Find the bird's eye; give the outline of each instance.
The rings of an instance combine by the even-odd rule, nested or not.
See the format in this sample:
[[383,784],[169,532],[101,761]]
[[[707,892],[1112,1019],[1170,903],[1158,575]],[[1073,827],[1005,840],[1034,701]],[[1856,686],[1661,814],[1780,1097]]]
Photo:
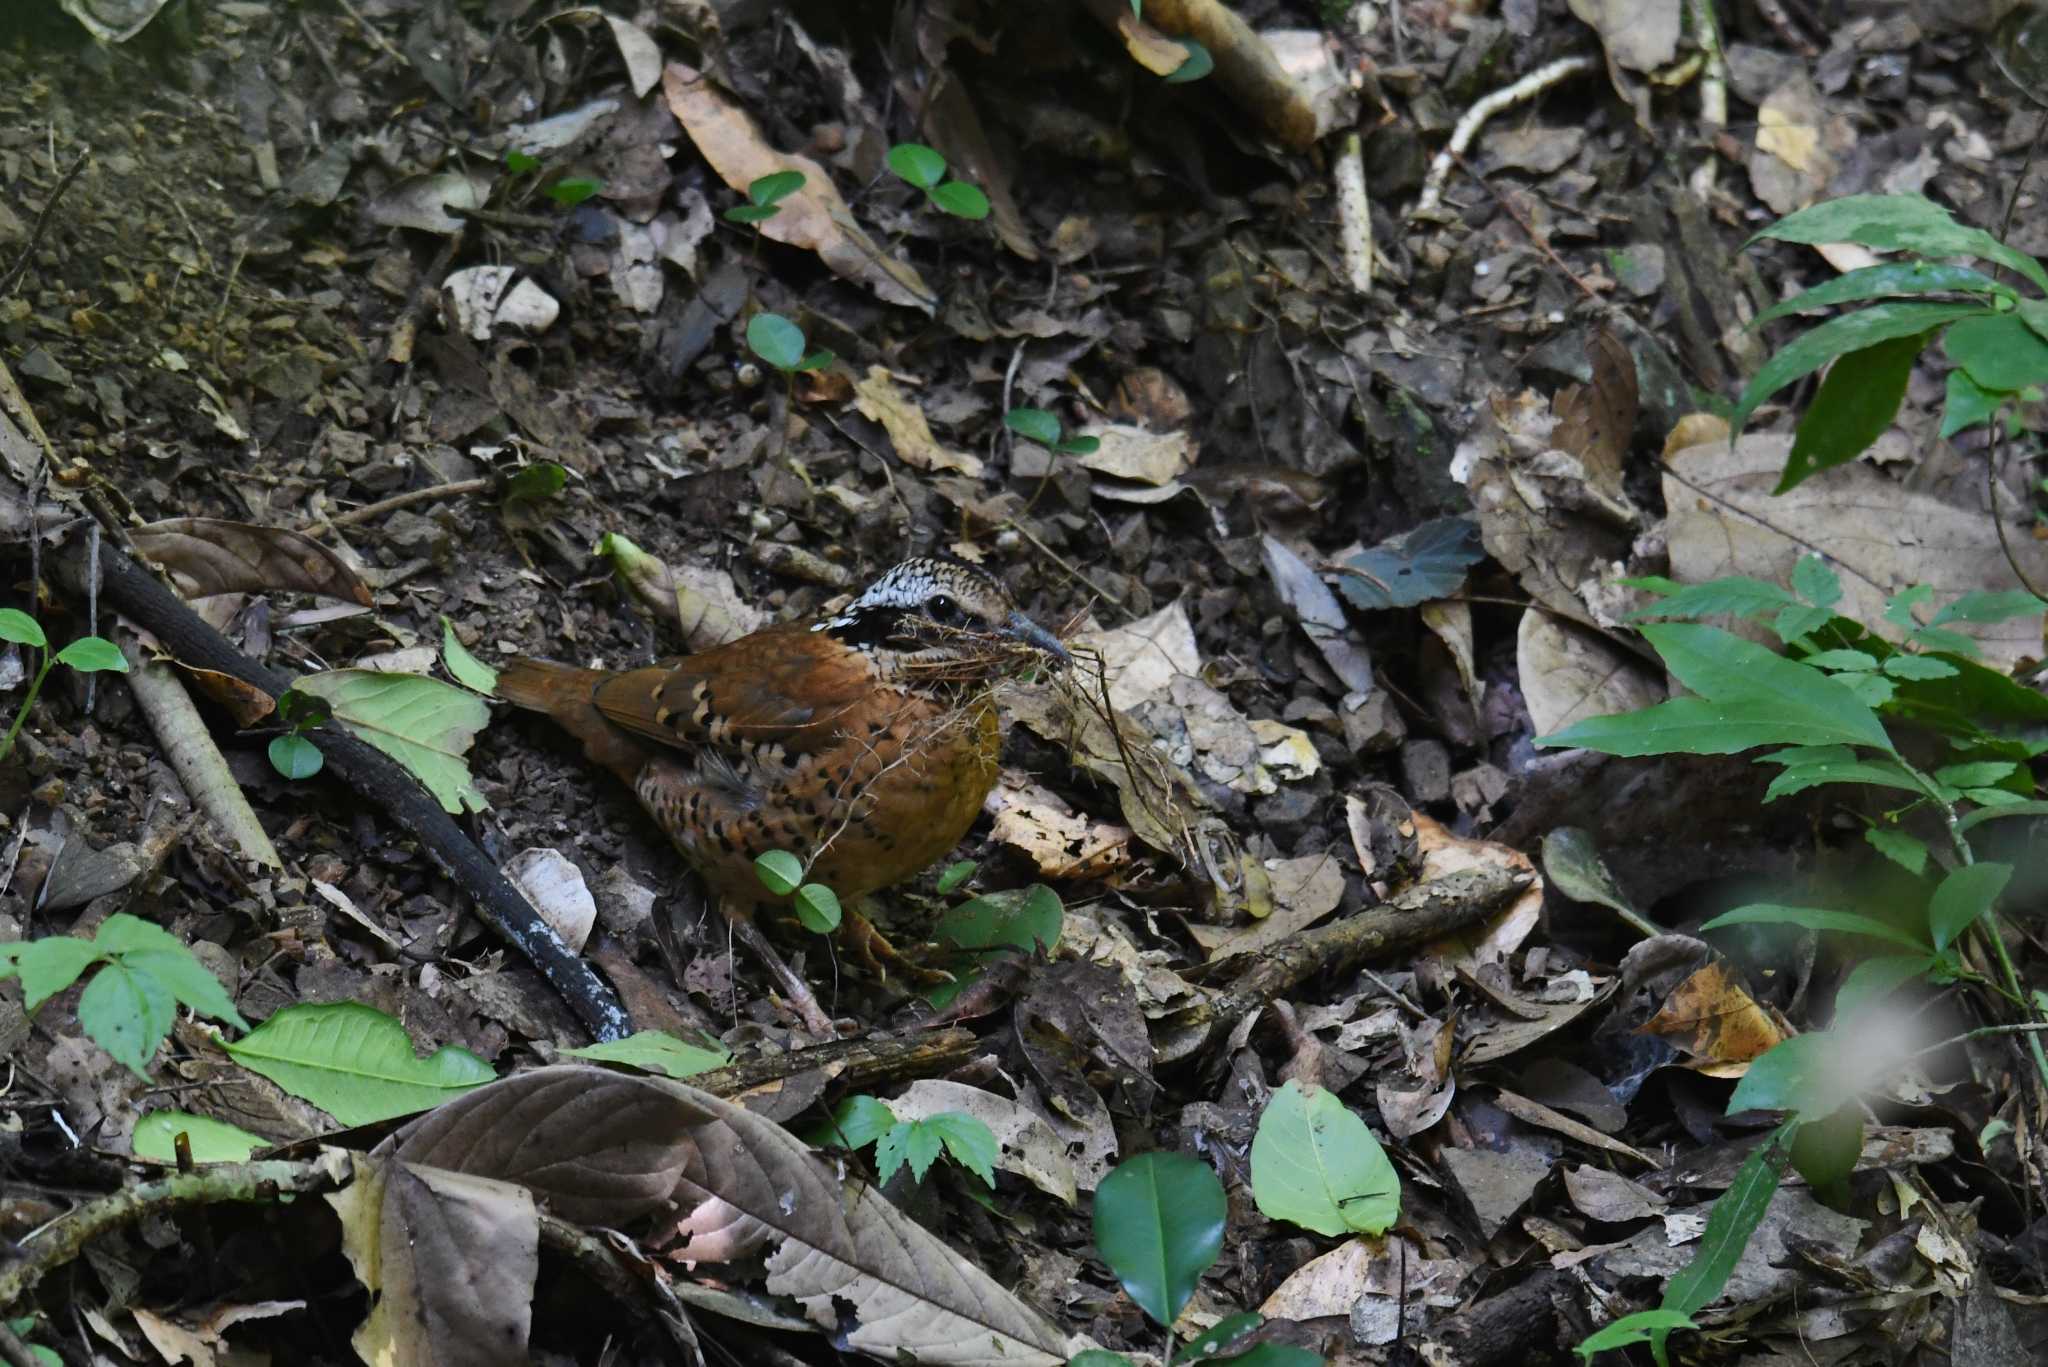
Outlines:
[[957,619],[959,612],[958,606],[950,596],[942,594],[929,599],[927,607],[929,613],[936,621],[947,622]]

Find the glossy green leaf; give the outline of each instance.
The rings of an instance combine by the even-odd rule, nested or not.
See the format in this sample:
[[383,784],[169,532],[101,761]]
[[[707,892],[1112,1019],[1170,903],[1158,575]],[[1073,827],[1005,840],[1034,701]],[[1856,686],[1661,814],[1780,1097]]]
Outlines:
[[799,887],[793,898],[793,905],[800,923],[813,933],[826,934],[837,929],[843,917],[843,910],[835,892],[828,886],[816,883],[806,883]]
[[604,186],[602,181],[587,177],[565,177],[546,186],[542,192],[551,200],[564,208],[573,207],[588,200],[601,192]]
[[877,1174],[881,1182],[887,1183],[906,1161],[910,1165],[913,1179],[921,1184],[930,1168],[942,1150],[942,1140],[939,1134],[923,1121],[898,1122],[878,1138],[875,1147]]
[[1858,913],[1822,908],[1774,904],[1750,904],[1712,918],[1700,926],[1701,931],[1736,925],[1757,924],[1787,924],[1813,930],[1868,936],[1925,953],[1929,947],[1910,934],[1884,922]]
[[802,188],[806,181],[806,175],[800,171],[786,170],[769,174],[755,179],[748,185],[748,195],[753,204],[764,207],[770,207]]
[[449,618],[442,614],[440,621],[443,631],[442,654],[444,664],[451,676],[466,687],[483,694],[495,693],[497,672],[474,656],[460,641]]
[[796,891],[802,883],[804,871],[801,860],[794,854],[786,850],[772,850],[763,853],[754,860],[757,877],[768,891],[777,896],[787,896]]
[[1393,1166],[1364,1122],[1330,1091],[1289,1081],[1273,1094],[1259,1120],[1250,1155],[1254,1197],[1259,1210],[1272,1219],[1285,1220],[1324,1235],[1381,1234],[1399,1218],[1400,1183]]
[[975,221],[986,219],[991,211],[991,205],[983,191],[969,182],[956,180],[944,183],[928,191],[931,202],[945,212],[954,216]]
[[1662,1307],[1690,1315],[1712,1303],[1721,1293],[1780,1185],[1786,1161],[1783,1147],[1790,1138],[1791,1122],[1772,1132],[1744,1161],[1727,1190],[1715,1202],[1692,1261],[1667,1282]]
[[1100,438],[1092,435],[1077,435],[1053,443],[1051,449],[1060,454],[1081,456],[1093,454],[1099,450],[1101,443]]
[[1214,70],[1214,59],[1207,47],[1192,38],[1180,38],[1175,40],[1187,51],[1187,57],[1176,69],[1162,78],[1165,84],[1189,83],[1204,78]]
[[1816,473],[1845,463],[1863,454],[1889,429],[1902,403],[1913,366],[1931,334],[1921,333],[1891,339],[1842,355],[1832,365],[1796,428],[1793,445],[1774,493],[1782,495]]
[[424,675],[343,669],[301,676],[293,688],[323,698],[332,707],[335,720],[359,738],[381,750],[409,770],[449,812],[484,811],[489,804],[477,788],[464,758],[475,736],[489,721],[489,707],[483,698],[463,688]]
[[267,755],[274,769],[285,778],[296,781],[309,778],[320,772],[324,765],[324,755],[315,742],[303,735],[296,732],[272,738],[266,747]]
[[73,641],[55,655],[56,662],[67,666],[80,673],[107,672],[127,673],[129,669],[128,663],[118,646],[112,642],[96,636],[86,636]]
[[181,1132],[187,1137],[191,1158],[198,1163],[246,1162],[255,1151],[270,1147],[274,1141],[215,1119],[174,1110],[157,1110],[137,1121],[131,1137],[131,1148],[136,1157],[168,1164],[177,1162],[176,1141]]
[[625,1038],[561,1050],[564,1055],[588,1060],[621,1064],[678,1079],[688,1078],[726,1065],[732,1058],[731,1052],[712,1040],[708,1046],[694,1045],[659,1030],[641,1030]]
[[1228,1208],[1222,1184],[1205,1162],[1180,1152],[1152,1152],[1124,1161],[1100,1182],[1093,1200],[1093,1223],[1097,1250],[1134,1302],[1158,1324],[1170,1327],[1191,1298],[1201,1275],[1219,1256]]
[[17,609],[0,607],[0,639],[39,648],[47,648],[47,639],[42,629],[33,617]]
[[1800,1119],[1827,1114],[1841,1104],[1842,1079],[1838,1076],[1839,1042],[1822,1030],[1787,1038],[1752,1060],[1730,1097],[1726,1110],[1730,1116],[1748,1110],[1779,1110],[1793,1112]]
[[1982,273],[1960,265],[1924,260],[1894,261],[1853,270],[1774,305],[1759,315],[1752,326],[1759,326],[1780,317],[1873,298],[1946,292],[1959,292],[2011,298],[2014,291]]
[[1982,305],[1896,302],[1883,303],[1829,320],[1807,331],[1771,356],[1746,387],[1731,418],[1732,432],[1739,434],[1751,413],[1772,395],[1837,358],[1895,338],[1921,335],[1948,323],[1989,313]]
[[907,142],[891,146],[886,155],[886,162],[891,171],[914,186],[929,191],[941,183],[947,167],[946,159],[934,149],[921,144]]
[[291,1094],[320,1107],[345,1126],[363,1125],[424,1110],[495,1079],[487,1062],[459,1046],[445,1045],[423,1058],[418,1056],[402,1024],[387,1015],[359,1002],[293,1005],[277,1012],[242,1039],[222,1045],[237,1062],[266,1077]]
[[1007,410],[1002,418],[1005,426],[1029,440],[1050,446],[1059,441],[1062,433],[1062,426],[1057,416],[1048,410],[1030,407],[1019,407]]
[[757,224],[774,217],[781,212],[780,206],[748,204],[729,207],[723,211],[723,217],[728,221],[745,225]]
[[1234,1341],[1251,1333],[1265,1322],[1257,1312],[1243,1311],[1228,1315],[1175,1350],[1170,1360],[1174,1367],[1230,1359]]
[[747,324],[746,341],[755,355],[776,369],[786,371],[794,370],[804,359],[805,338],[801,329],[787,318],[775,313],[761,312],[754,315]]
[[1968,373],[1971,379],[1988,391],[2012,391],[2048,382],[2048,341],[2009,313],[1988,317],[1970,318],[1951,325],[1943,339],[1945,353]]
[[525,174],[538,168],[542,164],[538,158],[524,151],[513,149],[505,153],[505,164],[508,171],[515,175]]
[[1959,367],[1948,372],[1939,436],[1946,440],[1976,424],[1991,421],[2001,406],[2015,397],[2011,392],[1986,389],[1971,378],[1967,372]]
[[1866,194],[1825,201],[1791,215],[1760,231],[1752,240],[1768,238],[1812,244],[1849,241],[1880,249],[1913,251],[1929,257],[1972,256],[2010,267],[2048,292],[2048,273],[2035,258],[2008,246],[1989,233],[1959,224],[1944,207],[1915,194]]
[[1934,891],[1928,906],[1929,929],[1935,950],[1945,949],[1965,932],[1974,922],[1991,908],[2010,880],[2013,872],[2012,865],[1994,862],[1980,862],[1953,870]]

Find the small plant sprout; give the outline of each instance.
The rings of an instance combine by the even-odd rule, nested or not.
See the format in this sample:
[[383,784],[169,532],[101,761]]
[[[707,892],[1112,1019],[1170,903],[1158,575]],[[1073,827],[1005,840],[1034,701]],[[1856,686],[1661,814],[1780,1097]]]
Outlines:
[[806,353],[806,337],[799,326],[779,314],[764,312],[755,314],[747,325],[746,338],[750,350],[758,357],[793,381],[795,373],[820,369],[830,364],[835,358],[831,350],[821,349]]
[[780,202],[801,188],[806,182],[805,174],[795,171],[781,171],[757,178],[748,185],[748,203],[728,208],[723,215],[731,223],[756,226],[781,212]]
[[1066,437],[1058,417],[1049,410],[1028,407],[1010,408],[1004,415],[1004,426],[1026,439],[1040,444],[1057,453],[1072,455],[1093,454],[1100,446],[1099,438],[1091,436]]
[[934,149],[918,143],[903,143],[891,146],[886,157],[887,165],[899,178],[924,191],[932,204],[946,213],[972,220],[986,219],[990,212],[990,204],[985,194],[976,186],[961,180],[945,181],[947,160]]
[[842,920],[843,912],[835,892],[824,884],[805,881],[805,867],[797,855],[785,850],[763,852],[755,861],[756,873],[763,886],[775,895],[790,897],[799,921],[805,928],[819,934],[826,934],[836,929]]
[[82,673],[106,671],[128,672],[128,664],[118,647],[106,639],[95,636],[80,637],[60,651],[50,652],[46,635],[33,617],[16,609],[0,609],[0,639],[43,651],[42,663],[35,674],[5,736],[0,738],[0,761],[9,756],[30,709],[50,672],[59,663]]
[[324,754],[305,732],[326,722],[332,714],[330,706],[324,699],[294,690],[288,690],[277,699],[276,717],[288,728],[285,733],[273,738],[267,748],[268,757],[274,769],[288,780],[308,779],[318,773],[324,765]]
[[[571,208],[602,192],[604,185],[602,181],[591,177],[560,177],[541,187],[541,193],[562,207]],[[514,176],[524,176],[540,170],[542,163],[538,157],[521,150],[513,149],[506,152],[504,162],[507,171]]]

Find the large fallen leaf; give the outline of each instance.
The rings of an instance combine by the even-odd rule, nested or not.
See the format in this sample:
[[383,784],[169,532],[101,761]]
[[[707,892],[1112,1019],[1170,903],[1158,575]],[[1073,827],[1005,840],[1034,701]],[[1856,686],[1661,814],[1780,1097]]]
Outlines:
[[855,404],[863,416],[883,424],[900,459],[916,469],[949,471],[976,477],[982,473],[983,462],[972,454],[951,450],[937,441],[920,406],[900,387],[885,366],[870,366],[865,376],[854,383]]
[[418,778],[449,813],[485,810],[489,805],[475,785],[463,757],[490,715],[484,699],[469,691],[426,676],[343,669],[301,676],[292,688],[328,701],[335,721],[398,761]]
[[223,1048],[240,1063],[274,1082],[289,1093],[318,1105],[346,1126],[367,1124],[427,1109],[493,1080],[496,1074],[481,1058],[458,1046],[446,1045],[424,1059],[417,1056],[403,1026],[386,1014],[355,1001],[296,1005],[282,1009],[240,1040],[223,1042]]
[[366,607],[373,603],[371,592],[335,552],[295,530],[207,518],[177,518],[150,524],[133,532],[134,545],[143,555],[167,568],[180,592],[189,598],[225,593],[278,591],[303,592],[351,601]]
[[1525,611],[1518,630],[1517,665],[1520,686],[1537,734],[1549,734],[1581,719],[1636,711],[1665,699],[1664,683],[1639,659],[1597,635],[1561,621],[1538,608]]
[[825,168],[809,157],[778,152],[767,144],[750,116],[731,102],[696,69],[676,61],[663,72],[663,91],[667,104],[709,164],[734,190],[744,193],[753,180],[791,169],[805,175],[805,186],[778,202],[781,211],[755,226],[766,238],[814,251],[834,273],[861,284],[887,302],[934,312],[937,297],[912,267],[893,258],[858,225]]
[[[1671,456],[1664,478],[1671,578],[1687,584],[1736,575],[1789,584],[1794,564],[1808,552],[1826,556],[1841,582],[1844,597],[1834,610],[1895,641],[1902,633],[1882,617],[1888,598],[1917,583],[1933,586],[1932,600],[1921,619],[1967,592],[2021,588],[2001,549],[1997,523],[1978,508],[1954,506],[1907,487],[1860,461],[1815,474],[1782,496],[1772,496],[1789,453],[1790,435],[1758,434],[1684,449]],[[1986,665],[2005,671],[2042,651],[2039,619],[2020,617],[2001,622],[1948,624],[1977,641]],[[2008,531],[2009,548],[2031,584],[2048,583],[2048,546],[2019,531]]]
[[995,1166],[1024,1178],[1044,1192],[1072,1206],[1077,1196],[1075,1170],[1061,1140],[1038,1115],[1014,1100],[965,1084],[937,1079],[923,1079],[888,1101],[889,1109],[902,1121],[924,1120],[943,1113],[958,1112],[972,1116],[987,1126],[1000,1144]]

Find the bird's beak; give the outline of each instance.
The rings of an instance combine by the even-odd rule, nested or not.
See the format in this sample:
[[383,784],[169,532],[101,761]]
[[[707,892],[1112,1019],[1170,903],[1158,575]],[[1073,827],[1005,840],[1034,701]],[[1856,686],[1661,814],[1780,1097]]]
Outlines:
[[1021,612],[1012,612],[1001,629],[1001,633],[1048,654],[1064,664],[1072,664],[1072,659],[1069,653],[1056,637]]

